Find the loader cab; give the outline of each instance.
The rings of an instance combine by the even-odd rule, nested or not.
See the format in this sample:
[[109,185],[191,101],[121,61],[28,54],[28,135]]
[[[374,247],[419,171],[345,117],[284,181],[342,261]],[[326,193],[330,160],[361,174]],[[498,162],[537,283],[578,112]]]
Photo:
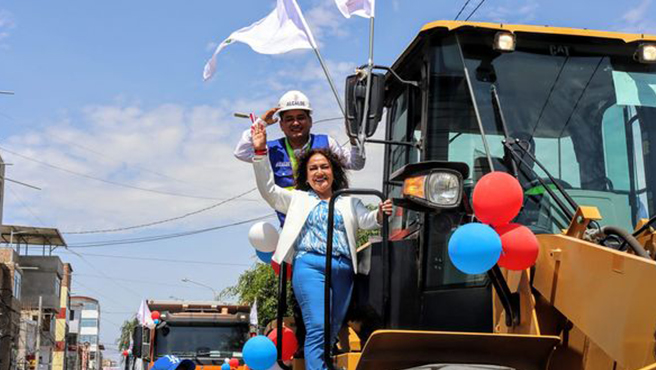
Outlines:
[[[577,30],[455,22],[436,22],[426,26],[391,68],[403,80],[416,82],[416,86],[402,82],[391,73],[387,74],[384,89],[384,104],[387,110],[384,126],[386,143],[383,188],[390,197],[402,199],[404,187],[395,177],[405,166],[431,162],[465,164],[468,170],[462,181],[462,200],[458,206],[424,211],[398,206],[390,220],[390,250],[384,251],[379,243],[364,250],[361,259],[368,267],[368,275],[358,277],[357,298],[362,308],[380,328],[488,332],[493,332],[493,291],[488,275],[464,275],[451,264],[447,250],[449,236],[460,224],[472,221],[470,197],[473,188],[483,175],[493,170],[517,175],[525,193],[525,205],[516,221],[528,226],[537,234],[560,233],[571,220],[547,189],[553,186],[546,173],[525,154],[520,153],[523,163],[508,157],[503,140],[515,140],[525,147],[579,205],[597,206],[603,216],[602,224],[617,225],[631,231],[640,219],[647,218],[656,211],[651,193],[656,187],[656,151],[650,151],[650,138],[656,138],[656,64],[641,59],[638,54],[643,45],[655,43],[626,35]],[[500,50],[496,44],[500,34],[511,34],[515,43],[512,50]],[[502,121],[494,107],[491,91],[494,86],[501,106]]]

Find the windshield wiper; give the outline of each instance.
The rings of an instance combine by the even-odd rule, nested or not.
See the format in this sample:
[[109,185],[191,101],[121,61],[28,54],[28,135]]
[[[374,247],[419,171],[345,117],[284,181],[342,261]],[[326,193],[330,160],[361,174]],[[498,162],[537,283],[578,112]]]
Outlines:
[[[506,162],[511,162],[511,167],[514,177],[518,178],[518,168],[516,164],[522,165],[533,173],[544,189],[548,193],[558,206],[567,216],[571,220],[574,214],[562,201],[555,193],[530,165],[524,160],[523,155],[527,155],[547,176],[551,182],[558,190],[574,210],[578,210],[578,205],[565,190],[562,186],[551,174],[541,162],[525,147],[521,144],[519,139],[512,139],[509,134],[508,130],[501,107],[498,94],[494,85],[491,85],[491,98],[497,124],[502,127],[505,137],[503,141],[505,158]],[[521,157],[516,151],[515,146],[524,153]]]
[[515,150],[513,146],[515,144],[522,150],[524,154],[529,156],[545,173],[549,178],[551,182],[559,191],[568,202],[574,209],[578,209],[578,206],[560,184],[554,180],[554,179],[539,161],[525,148],[519,143],[519,139],[513,140],[515,141],[503,140],[504,147],[508,149],[514,161],[530,170],[534,174],[537,181],[539,181],[543,189],[547,192],[562,211],[566,214],[567,218],[571,220],[574,216],[573,212],[569,209],[555,193],[551,187],[537,173],[534,169],[529,166],[526,162]]
[[[500,102],[499,97],[495,85],[491,85],[490,90],[491,96],[491,100],[493,107],[494,115],[497,126],[501,126],[506,140],[511,142],[511,139],[503,113]],[[515,161],[513,160],[511,152],[512,150],[504,146],[504,161],[506,166],[512,170],[512,175],[516,178],[518,178],[518,169]]]

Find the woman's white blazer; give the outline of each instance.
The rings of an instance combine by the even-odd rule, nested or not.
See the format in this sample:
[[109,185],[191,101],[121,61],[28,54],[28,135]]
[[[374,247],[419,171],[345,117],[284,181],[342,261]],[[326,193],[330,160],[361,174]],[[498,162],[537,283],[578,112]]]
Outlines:
[[[303,227],[308,216],[320,200],[308,194],[308,192],[296,190],[288,190],[280,187],[275,184],[270,162],[267,155],[258,155],[253,158],[253,165],[258,189],[261,195],[271,207],[280,212],[286,214],[285,224],[280,234],[276,250],[272,259],[278,263],[284,262],[292,263],[295,242]],[[361,200],[348,196],[340,196],[336,202],[335,206],[340,212],[344,220],[352,262],[355,271],[357,274],[357,235],[358,229],[374,229],[380,227],[377,221],[377,210],[371,211],[366,208]]]

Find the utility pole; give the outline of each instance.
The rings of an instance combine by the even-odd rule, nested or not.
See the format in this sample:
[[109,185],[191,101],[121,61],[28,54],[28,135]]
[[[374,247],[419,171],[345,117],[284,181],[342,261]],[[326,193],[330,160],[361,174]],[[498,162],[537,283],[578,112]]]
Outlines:
[[3,223],[3,216],[5,189],[5,170],[6,166],[3,158],[0,155],[0,225],[4,224]]
[[42,296],[39,296],[38,310],[37,327],[36,345],[35,360],[35,370],[39,370],[40,362],[40,358],[41,350],[40,352],[41,341],[41,337],[42,315]]
[[[0,225],[4,224],[3,223],[4,196],[5,194],[5,162],[0,155]],[[4,91],[0,90],[0,95],[14,95],[14,91]]]

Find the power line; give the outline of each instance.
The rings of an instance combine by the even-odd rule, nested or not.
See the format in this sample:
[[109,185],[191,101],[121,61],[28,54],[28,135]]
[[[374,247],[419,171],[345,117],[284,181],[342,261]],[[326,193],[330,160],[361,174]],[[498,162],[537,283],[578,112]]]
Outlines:
[[[120,163],[129,167],[133,167],[152,174],[182,183],[198,187],[198,184],[191,183],[191,182],[176,178],[154,170],[148,168],[142,165],[135,163],[130,163],[122,160],[94,150],[86,146],[80,144],[74,141],[68,140],[61,137],[52,132],[48,132],[48,136],[56,139],[71,146],[74,146],[92,153],[101,158],[108,159],[118,163]],[[14,122],[17,122],[15,118],[4,113],[0,112],[0,115]]]
[[118,311],[104,310],[103,308],[102,313],[103,315],[112,314],[118,314],[123,315],[128,314],[132,314],[135,312],[131,311]]
[[150,189],[122,183],[97,177],[75,171],[30,157],[5,148],[0,145],[0,150],[4,151],[22,158],[56,170],[60,171],[80,177],[120,187],[137,190],[162,195],[196,199],[217,200],[225,200],[225,199],[213,197],[201,196],[172,192],[162,191],[154,189]]
[[71,253],[77,256],[85,263],[91,267],[91,268],[99,273],[109,280],[118,287],[126,291],[131,293],[136,296],[140,298],[142,297],[142,294],[137,292],[134,290],[128,287],[118,283],[118,282],[107,275],[101,270],[103,269],[99,269],[82,255],[74,251],[71,251]]
[[69,245],[67,249],[76,248],[90,248],[114,245],[122,245],[143,243],[177,238],[194,235],[217,230],[236,226],[269,218],[276,214],[267,214],[267,215],[223,225],[208,228],[200,229],[184,232],[158,235],[147,237],[122,239],[103,241],[89,242],[85,244],[77,244]]
[[248,267],[252,265],[241,263],[213,262],[194,260],[167,259],[163,258],[153,257],[122,256],[112,255],[99,254],[85,253],[77,252],[78,254],[86,256],[128,260],[138,260],[154,262],[163,262],[179,264],[197,264],[201,265],[222,266]]
[[457,20],[460,16],[461,14],[470,2],[472,0],[467,0],[461,8],[454,19],[455,20]]
[[108,159],[115,162],[120,163],[129,167],[133,167],[146,172],[171,180],[181,183],[194,186],[198,186],[198,184],[191,183],[191,182],[176,178],[154,170],[152,170],[142,165],[133,163],[126,162],[117,158],[112,157],[82,145],[73,141],[68,140],[56,135],[57,134],[49,133],[49,135],[60,141],[72,146],[74,146],[87,151],[96,155],[101,158]]
[[99,321],[101,326],[104,322],[107,322],[111,324],[120,329],[122,326],[122,325],[115,322],[111,320],[105,319],[107,318],[102,317]]
[[114,280],[127,282],[144,284],[148,284],[161,286],[164,285],[168,287],[188,288],[189,287],[179,284],[172,284],[159,281],[149,281],[145,280],[129,279],[110,276],[97,275],[91,274],[87,274],[75,273],[75,276],[82,276],[92,278],[104,279],[109,280]]
[[23,200],[17,193],[13,191],[11,187],[7,187],[7,188],[10,192],[32,216],[41,226],[45,226],[47,224],[37,216],[32,210]]
[[486,0],[481,0],[474,10],[473,10],[465,20],[466,21],[468,21],[481,6]]
[[127,308],[128,307],[124,306],[125,302],[120,302],[108,296],[107,296],[103,293],[82,283],[75,279],[74,280],[73,278],[72,283],[97,294],[98,297],[102,297],[108,300]]
[[64,234],[76,235],[87,234],[110,233],[136,229],[157,225],[182,219],[204,212],[208,211],[215,208],[253,192],[257,188],[252,188],[252,189],[207,207],[178,216],[166,219],[131,226],[109,229],[90,230],[80,231],[67,231],[61,232]]

